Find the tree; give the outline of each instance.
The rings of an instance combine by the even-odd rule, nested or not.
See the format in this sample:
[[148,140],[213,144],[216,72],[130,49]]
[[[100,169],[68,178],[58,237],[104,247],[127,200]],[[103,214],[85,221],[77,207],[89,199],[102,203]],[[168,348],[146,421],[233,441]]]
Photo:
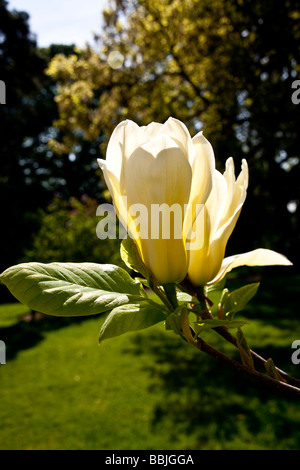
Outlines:
[[[36,135],[41,129],[43,116],[40,116],[37,101],[33,101],[33,96],[37,94],[40,87],[41,79],[46,62],[37,54],[35,41],[30,34],[28,23],[28,15],[23,12],[8,12],[6,1],[0,0],[0,32],[1,36],[0,51],[0,61],[1,79],[6,83],[6,104],[0,106],[1,124],[1,166],[0,195],[2,206],[2,222],[1,239],[2,251],[0,264],[4,268],[16,259],[16,255],[20,254],[22,245],[28,231],[28,211],[36,206],[35,188],[27,185],[28,174],[25,168],[29,141],[25,138],[33,135],[32,128],[36,128]],[[41,188],[39,190],[40,199],[43,197]]]
[[6,83],[6,104],[0,105],[1,133],[1,146],[0,199],[2,204],[1,249],[0,269],[2,270],[19,260],[23,256],[25,248],[31,243],[31,238],[41,225],[37,209],[45,209],[57,192],[67,199],[72,196],[79,197],[83,194],[101,195],[100,179],[96,172],[97,142],[94,146],[85,142],[81,148],[77,147],[76,156],[68,153],[62,155],[55,154],[49,149],[48,142],[50,136],[60,138],[60,131],[52,125],[58,115],[54,97],[56,93],[56,85],[53,79],[44,73],[50,58],[62,51],[66,57],[74,50],[74,46],[60,45],[53,45],[46,49],[39,50],[29,27],[29,15],[25,12],[9,11],[6,1],[0,0],[0,79]]
[[[121,259],[119,246],[121,240],[108,238],[100,240],[97,237],[96,231],[97,225],[101,219],[96,215],[98,205],[98,201],[85,195],[80,200],[73,197],[67,200],[57,196],[52,200],[46,210],[39,210],[40,228],[33,237],[31,246],[26,249],[22,262],[36,261],[45,263],[56,262],[90,262],[115,264],[125,266]],[[112,218],[115,214],[111,214]]]

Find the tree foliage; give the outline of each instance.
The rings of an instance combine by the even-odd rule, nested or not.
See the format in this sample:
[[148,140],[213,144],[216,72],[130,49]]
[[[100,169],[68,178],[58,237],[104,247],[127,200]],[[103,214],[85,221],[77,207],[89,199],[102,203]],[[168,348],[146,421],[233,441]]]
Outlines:
[[29,244],[33,233],[39,229],[40,224],[37,209],[46,208],[57,192],[68,200],[71,196],[80,197],[84,194],[99,195],[101,190],[97,173],[96,154],[97,142],[76,148],[76,155],[58,155],[49,149],[48,140],[52,137],[60,138],[60,130],[53,126],[53,121],[58,118],[55,100],[56,85],[53,79],[44,73],[50,59],[59,52],[64,53],[65,57],[74,52],[74,47],[65,45],[53,45],[46,49],[38,50],[35,38],[30,31],[28,13],[14,10],[10,11],[6,1],[0,0],[0,79],[4,81],[6,86],[6,103],[0,106],[1,136],[1,145],[0,196],[2,212],[1,233],[1,253],[0,264],[1,270],[17,262],[21,258]]
[[25,255],[21,261],[30,261],[35,260],[42,263],[59,262],[87,262],[110,263],[124,266],[120,256],[120,240],[107,238],[103,240],[97,239],[96,228],[98,223],[101,219],[96,216],[98,202],[94,199],[84,195],[80,200],[74,197],[67,200],[60,197],[55,197],[46,210],[40,210],[38,214],[40,221],[40,228],[34,235],[32,239],[31,246],[25,250]]
[[[28,186],[28,177],[27,158],[30,141],[25,138],[33,138],[33,128],[36,136],[43,128],[43,118],[40,114],[38,95],[45,65],[45,61],[37,54],[35,40],[30,34],[28,23],[28,15],[24,12],[8,11],[6,1],[0,0],[0,67],[1,79],[6,83],[6,104],[0,106],[1,134],[1,152],[0,195],[2,211],[1,235],[2,249],[0,265],[4,268],[10,260],[15,260],[15,253],[20,254],[23,241],[26,236],[26,230],[29,216],[28,212],[37,204],[34,200],[35,185]],[[41,189],[40,190],[40,201],[43,197]],[[33,96],[37,97],[33,101]]]

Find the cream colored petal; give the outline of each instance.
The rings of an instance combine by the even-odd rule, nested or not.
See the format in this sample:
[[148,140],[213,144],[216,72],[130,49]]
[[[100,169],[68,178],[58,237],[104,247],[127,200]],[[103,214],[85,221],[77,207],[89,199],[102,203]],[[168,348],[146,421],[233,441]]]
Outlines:
[[248,164],[246,160],[244,159],[242,160],[241,171],[236,182],[237,186],[239,186],[246,187],[247,189],[249,182],[249,173]]
[[121,183],[121,188],[123,192],[125,191],[124,184],[124,173],[127,162],[133,152],[140,146],[144,144],[157,135],[162,125],[158,123],[152,123],[147,126],[140,127],[134,122],[130,120],[126,120],[117,125],[117,126],[113,132],[109,141],[106,154],[107,168],[114,173]]
[[247,195],[248,181],[248,166],[246,160],[242,160],[242,168],[237,180],[235,182],[235,178],[233,172],[234,171],[233,160],[229,159],[228,161],[227,167],[224,178],[226,179],[228,190],[228,196],[226,201],[226,205],[224,209],[224,213],[219,225],[221,231],[225,229],[221,227],[228,224],[228,220],[231,220],[232,228],[231,233],[237,221],[237,214],[239,214],[244,203]]
[[204,204],[209,196],[212,186],[212,180],[215,168],[215,159],[213,149],[208,140],[203,135],[201,131],[195,136],[193,137],[192,142],[194,149],[194,157],[191,163],[193,174],[193,179],[190,199],[195,201],[199,204]]
[[126,229],[130,228],[129,232],[131,237],[137,241],[138,244],[139,235],[135,228],[135,226],[130,215],[128,213],[128,200],[127,196],[121,193],[120,185],[119,181],[112,171],[107,169],[105,160],[97,159],[98,163],[103,173],[106,184],[111,195],[116,213],[122,225]]
[[[212,247],[212,251],[216,252],[216,256],[221,256],[221,253],[223,253],[222,258],[224,257],[226,247],[228,240],[232,233],[236,225],[241,212],[246,194],[245,193],[233,203],[230,209],[229,214],[228,212],[224,218],[224,215],[221,221],[220,220],[219,226],[211,238]],[[236,207],[235,203],[239,203]]]
[[193,157],[194,151],[192,144],[192,140],[189,132],[187,128],[180,120],[170,117],[161,127],[159,132],[162,136],[162,134],[167,135],[172,138],[185,154],[187,159],[190,159],[190,157]]
[[214,275],[216,274],[222,263],[223,259],[225,255],[225,252],[229,237],[230,237],[234,229],[240,214],[242,207],[242,203],[239,209],[237,209],[230,219],[215,232],[214,236],[211,240],[210,250],[213,255],[214,265]]
[[101,170],[103,171],[104,168],[106,168],[107,164],[106,160],[98,158],[97,161],[98,164]]
[[121,177],[122,167],[124,163],[124,158],[128,159],[131,154],[140,143],[139,126],[134,122],[129,120],[125,120],[118,124],[114,130],[112,134],[108,143],[106,155],[107,168],[114,173],[116,177],[120,180]]
[[[129,159],[126,170],[126,185],[128,192],[128,198],[130,205],[139,204],[147,209],[148,239],[141,239],[142,256],[145,263],[160,283],[173,282],[182,280],[187,270],[187,258],[182,237],[178,239],[174,234],[172,218],[169,218],[170,226],[170,233],[163,230],[164,225],[170,216],[170,209],[174,204],[176,211],[176,233],[182,235],[183,214],[184,204],[187,204],[189,197],[192,173],[189,163],[181,149],[169,138],[163,135],[151,141],[153,145],[146,145],[137,149]],[[161,209],[159,222],[152,214],[154,204]],[[156,233],[157,237],[153,237],[152,229]],[[152,149],[152,154],[147,150]],[[173,147],[167,147],[172,143]],[[179,207],[179,218],[177,211]],[[144,218],[139,220],[143,222]]]
[[235,170],[234,161],[232,157],[231,157],[227,159],[225,166],[225,171],[223,175],[227,185],[227,195],[226,204],[224,212],[226,214],[232,201],[233,196],[234,192],[236,179],[235,178]]
[[241,204],[243,204],[246,198],[249,178],[248,173],[248,166],[246,160],[242,160],[242,166],[241,171],[235,183],[234,192],[231,204],[229,211],[229,216],[236,210],[235,208],[239,206]]
[[[227,243],[234,229],[239,217],[246,197],[246,193],[248,182],[248,168],[246,163],[242,164],[242,170],[237,180],[235,182],[233,161],[229,159],[227,162],[227,174],[223,177],[227,184],[227,189],[231,194],[227,197],[226,204],[223,215],[216,230],[211,238],[211,249],[214,254],[215,259],[219,259],[220,267],[224,256]],[[228,199],[232,198],[230,203],[228,206]]]
[[216,261],[212,255],[210,248],[210,219],[205,205],[203,209],[198,215],[193,228],[194,237],[192,238],[192,242],[187,245],[189,248],[189,260],[188,275],[191,283],[198,286],[205,285],[215,274],[215,261]]
[[[196,257],[197,264],[192,261],[189,265],[188,272],[188,277],[191,283],[195,286],[203,286],[207,285],[210,279],[215,276],[215,274],[218,268],[215,264],[215,260],[211,254],[212,253],[203,252]],[[192,254],[190,251],[190,258]]]
[[[197,233],[195,246],[195,250],[191,249],[188,273],[191,282],[196,285],[204,285],[216,275],[222,263],[228,238],[225,229],[218,238],[219,231],[218,226],[224,210],[226,200],[227,186],[225,179],[222,174],[215,170],[214,175],[213,188],[203,210],[198,216],[192,230]],[[201,235],[203,238],[203,244],[201,247]],[[199,224],[196,230],[195,224]]]
[[143,135],[144,142],[148,141],[150,139],[154,138],[158,135],[160,131],[163,126],[163,124],[155,122],[151,122],[149,125],[140,127],[140,131]]
[[148,205],[165,203],[171,205],[175,203],[182,205],[187,204],[189,199],[192,176],[191,168],[181,149],[175,144],[171,138],[161,135],[138,148],[132,155],[128,161],[126,169],[126,185],[130,202]]
[[211,145],[203,135],[201,131],[191,140],[194,148],[194,157],[191,162],[192,172],[193,175],[189,203],[187,208],[184,229],[185,238],[189,240],[192,236],[191,231],[196,218],[199,214],[207,200],[212,188],[213,175],[215,170],[215,159],[213,150]]
[[[156,158],[161,151],[165,149],[180,149],[180,148],[177,144],[170,136],[163,134],[161,134],[149,140],[140,146],[141,148],[150,154],[155,158]],[[184,156],[183,150],[182,152],[181,150],[182,156]]]
[[224,259],[221,268],[219,272],[216,276],[209,284],[214,284],[212,283],[218,282],[229,272],[233,269],[237,267],[244,266],[260,266],[283,265],[288,266],[294,264],[281,254],[272,250],[266,249],[257,249],[252,251],[241,254],[231,256]]
[[123,155],[126,160],[127,161],[135,150],[138,147],[147,141],[148,137],[138,125],[134,122],[130,120],[126,120],[123,128],[123,132],[121,135],[122,140],[120,141],[122,149]]
[[214,238],[220,224],[224,211],[226,202],[227,194],[227,185],[225,180],[222,174],[217,170],[215,170],[213,176],[213,186],[205,205],[207,209],[210,221],[210,242],[212,242]]
[[234,190],[235,178],[235,170],[234,161],[232,157],[229,157],[226,161],[225,166],[225,170],[223,175],[227,183],[228,187],[228,193],[231,194],[232,194]]
[[165,239],[161,239],[147,240],[141,239],[141,248],[143,261],[150,270],[161,285],[172,283],[180,283],[185,278],[188,267],[187,255],[184,246],[183,241],[178,239],[173,239],[169,240]]

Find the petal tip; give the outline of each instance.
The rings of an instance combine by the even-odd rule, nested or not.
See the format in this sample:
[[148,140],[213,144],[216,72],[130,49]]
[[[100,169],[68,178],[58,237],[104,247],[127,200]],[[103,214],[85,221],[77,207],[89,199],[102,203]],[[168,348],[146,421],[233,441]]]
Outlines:
[[106,161],[102,159],[98,158],[97,161],[98,164],[101,170],[104,170],[102,169],[106,168]]
[[227,159],[225,163],[225,170],[229,170],[227,169],[232,168],[234,171],[234,160],[232,156],[231,156],[228,158]]

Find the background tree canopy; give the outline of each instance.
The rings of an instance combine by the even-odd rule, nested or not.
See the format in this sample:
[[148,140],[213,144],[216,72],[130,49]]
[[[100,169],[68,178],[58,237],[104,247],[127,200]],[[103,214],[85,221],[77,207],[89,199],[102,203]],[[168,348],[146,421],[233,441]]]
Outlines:
[[28,26],[28,15],[23,12],[8,12],[6,1],[0,0],[0,78],[7,83],[7,104],[0,106],[2,135],[0,191],[3,211],[1,270],[14,263],[32,248],[32,238],[45,220],[36,209],[46,209],[56,194],[67,201],[72,197],[80,199],[84,195],[95,199],[100,203],[105,185],[96,164],[96,157],[104,157],[108,140],[115,126],[124,119],[132,119],[142,126],[154,120],[162,122],[172,115],[186,123],[192,135],[201,129],[214,147],[218,169],[223,172],[226,159],[233,155],[238,172],[243,157],[247,159],[250,169],[250,182],[246,204],[228,246],[228,254],[264,246],[285,253],[295,264],[299,259],[299,140],[300,106],[292,102],[292,83],[300,77],[300,0],[173,0],[111,0],[103,14],[104,24],[93,44],[81,50],[69,45],[53,45],[46,50],[38,50]]
[[66,45],[52,45],[47,49],[39,50],[29,27],[29,15],[25,12],[9,11],[6,1],[0,0],[0,79],[6,83],[6,104],[0,106],[1,140],[0,198],[2,206],[0,271],[18,262],[24,254],[25,250],[31,247],[33,236],[39,229],[43,220],[38,209],[45,209],[57,193],[66,199],[73,197],[80,197],[91,188],[91,193],[98,196],[102,193],[99,188],[99,177],[95,174],[96,164],[95,157],[97,142],[88,144],[75,154],[79,165],[73,164],[75,155],[55,155],[48,146],[49,137],[59,137],[60,130],[53,126],[53,121],[58,117],[56,104],[54,98],[56,91],[56,83],[45,73],[49,60],[59,52],[67,55],[74,52],[74,47]]

